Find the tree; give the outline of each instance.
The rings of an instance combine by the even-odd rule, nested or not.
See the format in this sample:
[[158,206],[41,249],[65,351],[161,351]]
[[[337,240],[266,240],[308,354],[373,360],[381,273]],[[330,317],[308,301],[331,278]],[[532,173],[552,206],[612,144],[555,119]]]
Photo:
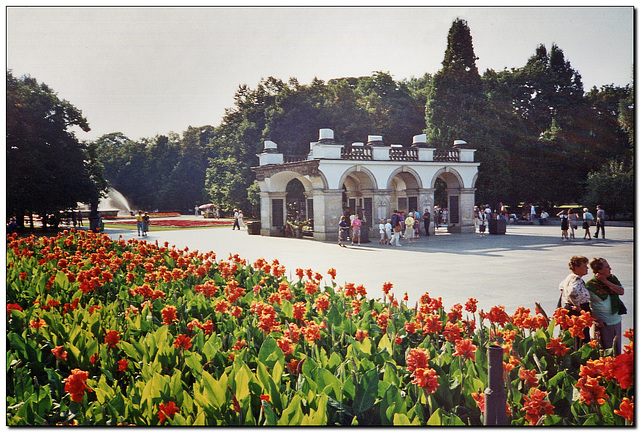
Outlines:
[[56,93],[44,83],[39,84],[36,79],[28,76],[16,78],[7,70],[7,128],[6,132],[7,176],[7,214],[17,216],[18,224],[23,224],[23,215],[36,213],[42,215],[76,207],[78,202],[91,202],[105,192],[106,183],[95,158],[95,150],[86,144],[80,143],[70,128],[76,126],[87,132],[91,129],[79,110],[66,100],[59,99]]
[[634,192],[633,171],[623,163],[619,161],[611,160],[598,171],[589,173],[587,181],[587,192],[581,201],[591,208],[595,208],[596,205],[601,205],[606,211],[609,217],[613,217],[617,214],[623,214],[632,213],[634,209]]
[[469,28],[464,20],[456,19],[449,30],[447,47],[442,64],[443,68],[434,75],[426,107],[426,130],[428,142],[435,147],[450,147],[455,139],[463,139],[475,146],[479,145],[478,138],[482,136],[483,118],[486,107],[486,99],[482,90],[482,81],[475,63],[477,59],[474,53],[472,39]]

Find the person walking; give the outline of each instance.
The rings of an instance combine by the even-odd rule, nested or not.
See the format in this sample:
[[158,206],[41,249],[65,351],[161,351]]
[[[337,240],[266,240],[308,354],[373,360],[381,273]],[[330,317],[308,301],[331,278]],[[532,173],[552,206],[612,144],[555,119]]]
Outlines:
[[561,223],[561,235],[562,241],[567,241],[569,240],[568,236],[569,222],[568,216],[566,210],[562,210],[556,215],[561,218],[560,219]]
[[413,215],[415,221],[414,225],[414,229],[415,239],[419,238],[420,232],[420,220],[421,216],[418,210],[414,210]]
[[426,236],[430,236],[430,228],[429,230],[431,219],[431,213],[430,213],[428,208],[426,208],[423,217],[424,224],[425,230],[425,234]]
[[590,229],[593,223],[593,215],[588,211],[587,207],[583,208],[583,227],[585,230],[585,234],[583,238],[584,239],[586,240],[588,235],[588,239],[591,240],[591,236]]
[[346,216],[342,215],[339,222],[339,227],[338,246],[346,248],[346,247],[344,243],[346,240],[348,235],[349,227],[348,223],[346,221]]
[[[558,307],[564,306],[569,312],[569,316],[580,316],[581,311],[591,312],[589,303],[590,299],[590,295],[582,278],[588,273],[588,267],[589,259],[583,256],[574,256],[570,259],[569,266],[571,272],[559,285],[559,289],[561,293]],[[589,328],[584,329],[582,338],[576,338],[580,345],[586,344],[590,341]]]
[[590,295],[590,303],[592,314],[597,321],[595,330],[600,337],[601,344],[604,349],[614,348],[614,355],[618,356],[621,352],[621,342],[622,336],[621,325],[622,319],[621,315],[626,313],[626,308],[620,299],[619,296],[624,294],[624,289],[621,285],[620,281],[611,273],[611,268],[608,262],[603,258],[593,258],[589,264],[593,273],[593,277],[585,283]]
[[594,235],[595,238],[598,238],[599,233],[601,228],[602,230],[602,239],[605,239],[605,212],[603,208],[599,205],[597,205],[596,210],[596,231]]
[[380,234],[379,244],[384,245],[385,243],[386,238],[385,221],[382,219],[380,219],[379,224],[379,236]]
[[577,213],[573,212],[573,210],[569,208],[568,213],[568,217],[570,229],[571,231],[570,236],[570,240],[575,240],[575,231],[578,227],[577,222],[579,218]]
[[232,229],[233,230],[237,229],[235,228],[237,227],[239,231],[240,229],[239,222],[238,217],[239,219],[239,213],[237,209],[234,209],[234,223]]
[[486,230],[487,218],[487,213],[484,211],[480,211],[479,214],[479,221],[478,223],[480,236],[483,237]]
[[393,228],[393,233],[391,241],[391,244],[397,246],[401,246],[400,242],[400,238],[402,231],[402,226],[399,219],[398,219],[395,226]]

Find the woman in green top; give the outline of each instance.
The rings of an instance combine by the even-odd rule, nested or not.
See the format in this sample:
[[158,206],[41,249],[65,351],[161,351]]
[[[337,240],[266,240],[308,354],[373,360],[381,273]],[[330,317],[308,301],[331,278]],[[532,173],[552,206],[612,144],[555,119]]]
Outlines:
[[611,274],[611,267],[605,259],[601,258],[595,258],[590,261],[590,266],[594,274],[593,278],[586,282],[586,287],[590,294],[591,312],[596,319],[597,325],[597,330],[600,334],[601,343],[605,349],[611,348],[615,339],[614,355],[621,354],[621,341],[622,337],[621,328],[621,323],[622,319],[620,313],[623,306],[619,296],[624,294],[624,289],[617,278]]

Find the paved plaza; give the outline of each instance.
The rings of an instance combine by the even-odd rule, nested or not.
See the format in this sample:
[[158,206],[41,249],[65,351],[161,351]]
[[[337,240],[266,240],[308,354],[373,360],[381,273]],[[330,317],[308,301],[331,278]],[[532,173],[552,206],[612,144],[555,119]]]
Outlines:
[[[494,305],[504,305],[509,314],[521,305],[534,311],[535,302],[539,302],[548,313],[553,311],[559,296],[558,283],[569,273],[568,262],[572,255],[606,258],[625,289],[623,299],[629,311],[623,320],[623,330],[634,327],[634,229],[630,226],[606,226],[606,239],[583,240],[584,230],[577,229],[576,240],[568,242],[561,241],[559,225],[508,225],[506,235],[446,234],[442,228],[435,236],[421,237],[413,244],[402,241],[402,247],[378,245],[377,237],[370,243],[342,248],[335,243],[301,239],[257,236],[229,228],[199,229],[153,232],[153,224],[147,240],[162,245],[165,241],[181,249],[188,246],[190,250],[214,251],[220,260],[236,253],[251,263],[261,256],[270,261],[276,257],[294,279],[296,268],[311,269],[325,274],[329,268],[337,269],[337,283],[352,282],[366,286],[368,297],[381,298],[383,282],[393,282],[395,296],[401,298],[406,291],[412,306],[425,291],[433,297],[442,297],[446,310],[456,303],[464,303],[470,297],[478,299],[478,307],[486,311]],[[138,237],[134,230],[107,229],[106,233],[117,239],[121,235],[126,239]]]

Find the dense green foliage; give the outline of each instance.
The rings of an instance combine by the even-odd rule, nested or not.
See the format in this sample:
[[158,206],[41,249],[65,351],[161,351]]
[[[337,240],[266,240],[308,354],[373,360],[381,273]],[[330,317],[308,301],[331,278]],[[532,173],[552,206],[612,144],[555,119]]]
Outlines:
[[80,201],[89,202],[97,200],[106,187],[101,168],[97,162],[95,146],[80,143],[70,128],[76,126],[85,131],[89,130],[88,123],[79,110],[66,100],[60,100],[54,91],[45,84],[39,84],[36,79],[29,77],[15,78],[10,70],[6,73],[6,156],[7,178],[7,215],[17,217],[19,225],[23,224],[23,216],[35,213],[43,215],[74,207]]

